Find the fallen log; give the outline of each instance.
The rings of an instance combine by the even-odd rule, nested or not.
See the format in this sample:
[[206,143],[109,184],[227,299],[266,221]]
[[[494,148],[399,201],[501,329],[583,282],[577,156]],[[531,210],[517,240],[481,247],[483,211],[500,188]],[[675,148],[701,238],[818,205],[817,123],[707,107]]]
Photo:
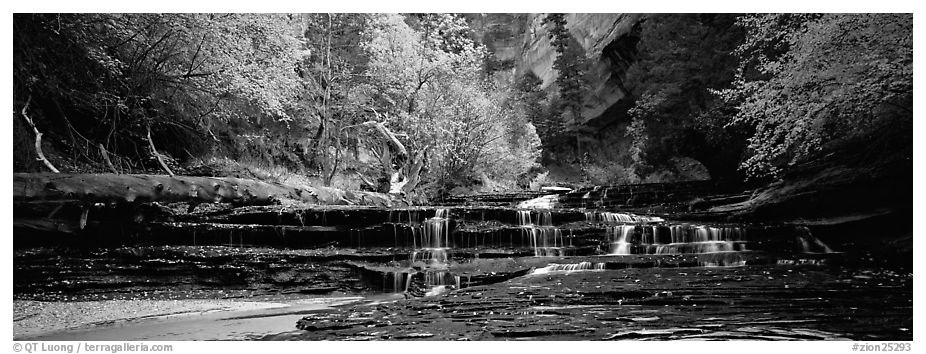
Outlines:
[[204,177],[126,174],[13,173],[13,202],[60,201],[79,201],[87,203],[152,202],[188,202],[231,203],[241,205],[258,205],[275,204],[285,200],[321,205],[341,205],[352,204],[388,207],[393,205],[394,200],[380,193],[342,191],[334,188],[319,187],[299,188],[253,180],[227,177]]

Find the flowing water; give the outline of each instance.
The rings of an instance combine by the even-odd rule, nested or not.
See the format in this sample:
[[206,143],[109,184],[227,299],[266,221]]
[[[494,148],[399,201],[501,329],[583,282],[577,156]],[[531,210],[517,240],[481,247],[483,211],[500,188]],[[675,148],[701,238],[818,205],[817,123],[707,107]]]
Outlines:
[[[230,304],[222,311],[194,317],[159,314],[127,321],[74,321],[74,325],[41,330],[42,310],[13,314],[16,338],[75,339],[142,339],[146,330],[163,339],[477,339],[533,338],[556,339],[912,339],[912,272],[904,258],[874,252],[870,237],[806,225],[711,223],[673,220],[671,216],[609,210],[552,207],[556,198],[544,197],[543,202],[521,203],[526,208],[470,206],[424,207],[385,210],[355,207],[281,211],[270,208],[253,208],[196,223],[173,222],[153,224],[149,232],[136,235],[132,243],[116,247],[81,246],[18,248],[14,253],[14,297],[17,304],[80,304],[104,301],[178,301],[180,305],[207,299],[236,302],[251,299],[284,304],[284,308],[237,310]],[[306,306],[299,301],[342,298],[361,299]],[[199,337],[197,328],[209,328]]]
[[540,211],[518,210],[518,223],[523,229],[530,239],[530,244],[534,251],[534,255],[540,257],[560,257],[566,255],[567,241],[563,234],[562,230],[553,226],[552,216],[552,212],[548,211]]
[[611,227],[610,232],[613,241],[611,250],[611,254],[619,255],[640,254],[655,254],[659,255],[678,254],[694,254],[724,252],[747,252],[746,230],[741,227],[715,227],[699,225],[682,224],[680,225],[622,225]]

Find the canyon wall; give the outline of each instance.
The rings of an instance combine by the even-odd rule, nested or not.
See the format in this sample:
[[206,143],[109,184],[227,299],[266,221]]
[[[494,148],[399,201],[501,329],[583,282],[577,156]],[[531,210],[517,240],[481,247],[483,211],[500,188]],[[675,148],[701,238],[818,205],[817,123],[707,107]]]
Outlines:
[[[590,89],[582,111],[583,123],[595,127],[611,124],[615,117],[608,111],[629,96],[623,82],[623,75],[633,60],[639,26],[645,14],[566,14],[568,31],[582,47],[590,64],[589,69]],[[548,88],[557,79],[553,64],[557,54],[550,41],[548,29],[542,23],[546,14],[471,14],[466,16],[477,35],[478,39],[488,47],[498,61],[507,64],[498,76],[499,80],[510,81],[528,72],[533,73],[542,80],[544,88]]]

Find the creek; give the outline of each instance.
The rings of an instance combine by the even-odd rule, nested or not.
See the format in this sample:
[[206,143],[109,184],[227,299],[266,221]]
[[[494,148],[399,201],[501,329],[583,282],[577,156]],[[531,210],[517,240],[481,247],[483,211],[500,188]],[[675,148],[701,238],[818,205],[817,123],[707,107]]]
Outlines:
[[[853,227],[771,223],[724,223],[674,219],[670,213],[649,214],[606,206],[527,203],[504,205],[458,205],[382,209],[356,206],[304,208],[244,207],[229,213],[200,213],[193,218],[149,223],[147,230],[118,245],[68,244],[31,245],[14,249],[14,306],[15,339],[74,340],[199,340],[222,339],[323,340],[664,339],[912,340],[912,259],[879,238],[877,221]],[[116,310],[125,302],[140,304],[171,302],[172,306],[132,315]],[[81,319],[86,304],[93,304],[111,317]],[[43,308],[58,308],[69,321],[43,317]],[[212,306],[186,306],[207,299]]]

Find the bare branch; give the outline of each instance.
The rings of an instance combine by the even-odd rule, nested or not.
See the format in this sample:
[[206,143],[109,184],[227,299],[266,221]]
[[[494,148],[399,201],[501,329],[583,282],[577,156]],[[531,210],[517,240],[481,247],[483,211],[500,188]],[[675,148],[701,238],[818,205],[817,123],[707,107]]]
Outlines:
[[119,174],[119,172],[114,166],[110,159],[106,149],[105,148],[103,144],[98,144],[98,146],[100,150],[102,156],[107,165],[113,173]]
[[175,175],[166,164],[163,159],[162,155],[156,150],[155,146],[151,137],[150,124],[147,127],[147,138],[151,152],[154,155],[161,166],[171,177],[175,176]]
[[26,103],[21,112],[22,115],[26,121],[33,129],[36,136],[35,141],[35,148],[37,155],[37,160],[42,162],[48,169],[55,173],[61,172],[44,156],[41,146],[41,141],[42,133],[38,130],[33,121],[26,113],[29,106],[31,102],[31,94],[28,98]]

